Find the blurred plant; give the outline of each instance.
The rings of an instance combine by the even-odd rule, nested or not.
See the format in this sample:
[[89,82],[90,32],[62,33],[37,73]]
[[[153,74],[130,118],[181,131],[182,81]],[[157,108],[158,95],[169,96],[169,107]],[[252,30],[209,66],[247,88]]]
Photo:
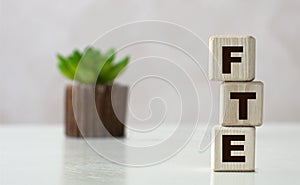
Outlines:
[[[114,49],[110,49],[105,53],[101,54],[100,51],[92,47],[87,47],[83,52],[77,51],[79,50],[74,50],[69,56],[65,57],[60,54],[57,54],[58,63],[58,67],[61,73],[66,77],[72,80],[75,80],[81,83],[90,84],[94,83],[101,84],[106,84],[111,83],[124,68],[125,68],[129,61],[129,57],[127,56],[123,58],[117,62],[114,62],[115,57],[116,53]],[[80,67],[78,68],[79,63],[80,63]],[[74,78],[76,73],[76,79]]]

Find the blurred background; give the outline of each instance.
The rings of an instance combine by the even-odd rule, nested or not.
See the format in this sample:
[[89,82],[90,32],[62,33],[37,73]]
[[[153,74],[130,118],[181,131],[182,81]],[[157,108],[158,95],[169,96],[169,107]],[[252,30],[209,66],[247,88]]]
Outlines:
[[[160,20],[172,22],[183,26],[195,33],[204,41],[204,45],[208,45],[208,39],[210,35],[242,35],[249,34],[255,36],[257,41],[256,70],[256,79],[265,82],[265,104],[264,117],[265,121],[271,123],[287,121],[300,122],[300,70],[299,53],[300,11],[300,2],[279,0],[267,1],[255,0],[249,1],[227,0],[167,0],[163,1],[157,0],[146,1],[134,0],[34,0],[21,1],[13,0],[0,0],[1,15],[0,20],[1,24],[0,47],[1,60],[0,75],[0,123],[15,124],[24,124],[35,123],[39,124],[63,122],[64,106],[64,87],[70,82],[63,77],[57,69],[56,55],[58,52],[67,55],[75,48],[82,49],[93,42],[101,35],[115,27],[134,21],[151,20]],[[169,110],[168,121],[173,121],[179,118],[175,109],[178,102],[171,100],[177,98],[176,93],[171,93],[172,89],[164,88],[162,83],[160,87],[155,83],[148,83],[154,87],[140,88],[130,101],[133,109],[147,112],[148,106],[143,100],[144,96],[151,97],[148,90],[155,88],[155,92],[170,99],[168,103]],[[199,96],[206,96],[207,92],[205,79],[202,74],[188,67],[186,71],[191,76],[200,90]],[[132,59],[153,53],[159,49],[148,46],[143,48],[133,47],[123,52],[133,57]],[[208,48],[198,46],[191,43],[191,47],[200,52],[202,61],[198,61],[205,69],[208,64]],[[203,120],[200,114],[200,121],[205,121],[210,110],[205,108],[211,102],[203,100],[200,104],[202,108]],[[218,105],[219,82],[213,89],[214,105]],[[155,66],[154,62],[152,71],[158,68],[162,71],[173,74],[168,65]],[[167,49],[163,51],[164,56],[172,56],[176,59],[171,61],[180,64],[179,57],[174,56],[171,50]],[[149,66],[137,65],[140,71],[150,70]],[[177,88],[184,89],[186,84],[177,81]],[[124,72],[123,76],[130,76],[133,72],[129,70]],[[181,121],[186,122],[193,120],[187,116]],[[120,77],[120,82],[127,84],[127,80]],[[201,87],[206,89],[201,95]],[[168,37],[170,33],[161,33]],[[190,101],[194,101],[195,97],[190,97]],[[133,119],[129,114],[128,121]],[[174,37],[175,40],[180,38]]]

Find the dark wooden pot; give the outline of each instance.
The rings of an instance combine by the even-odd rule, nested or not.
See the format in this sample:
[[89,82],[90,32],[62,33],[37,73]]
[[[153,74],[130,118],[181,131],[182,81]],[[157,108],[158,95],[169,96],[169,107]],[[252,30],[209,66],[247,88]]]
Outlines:
[[67,136],[76,137],[107,137],[111,136],[118,137],[124,137],[124,126],[126,118],[127,97],[128,87],[117,84],[111,85],[98,85],[95,87],[91,85],[81,84],[77,85],[70,85],[66,87],[65,108],[65,132]]

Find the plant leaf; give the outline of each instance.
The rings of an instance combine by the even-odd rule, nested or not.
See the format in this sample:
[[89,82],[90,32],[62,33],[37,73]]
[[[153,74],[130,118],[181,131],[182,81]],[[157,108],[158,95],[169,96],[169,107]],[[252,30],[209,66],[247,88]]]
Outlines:
[[81,60],[82,60],[82,65],[86,66],[85,67],[89,68],[94,71],[95,69],[99,69],[105,63],[102,61],[106,60],[104,58],[99,51],[91,47],[87,48],[86,48],[85,52]]
[[74,76],[74,74],[68,67],[67,62],[64,57],[59,54],[57,54],[57,58],[59,62],[58,61],[58,65],[57,65],[62,74],[68,78],[73,80]]
[[111,67],[110,71],[104,76],[103,77],[102,83],[104,83],[102,84],[108,83],[114,80],[122,70],[123,69],[125,68],[129,61],[129,57],[128,56],[124,58],[119,61],[118,63]]
[[[103,54],[98,50],[92,47],[88,46],[82,54],[79,50],[74,50],[69,56],[65,57],[59,54],[57,55],[58,63],[58,67],[61,73],[68,78],[83,83],[90,84],[95,82],[95,80],[97,84],[105,84],[110,82],[114,80],[117,76],[124,68],[127,64],[129,60],[129,56],[124,58],[115,64],[113,62],[115,58],[116,54],[115,49],[110,49]],[[78,67],[80,63],[80,68]],[[76,73],[76,80],[75,78]]]
[[69,58],[69,61],[68,61],[71,65],[74,70],[76,71],[78,65],[80,61],[82,56],[81,55],[79,51],[78,50],[74,50],[72,54]]
[[98,78],[97,83],[102,83],[100,84],[104,83],[105,77],[106,76],[107,76],[110,71],[112,67],[112,61],[114,60],[115,56],[115,49],[112,49],[108,50],[105,54],[105,58],[106,58],[104,62],[105,62],[105,63],[100,70]]
[[96,82],[97,78],[98,75],[94,72],[89,69],[84,67],[79,67],[81,68],[78,68],[76,75],[76,79],[74,80],[77,80],[82,83],[90,84]]
[[116,52],[115,49],[111,48],[113,49],[109,49],[105,54],[105,61],[106,59],[105,63],[110,63],[114,60]]

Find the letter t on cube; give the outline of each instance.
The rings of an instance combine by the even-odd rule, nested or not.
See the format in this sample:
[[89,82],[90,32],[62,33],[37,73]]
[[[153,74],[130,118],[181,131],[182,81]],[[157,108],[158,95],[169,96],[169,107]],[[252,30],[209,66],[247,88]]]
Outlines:
[[263,90],[264,86],[262,82],[255,81],[253,82],[226,82],[222,83],[220,91],[220,109],[219,122],[224,126],[261,126],[263,121]]

